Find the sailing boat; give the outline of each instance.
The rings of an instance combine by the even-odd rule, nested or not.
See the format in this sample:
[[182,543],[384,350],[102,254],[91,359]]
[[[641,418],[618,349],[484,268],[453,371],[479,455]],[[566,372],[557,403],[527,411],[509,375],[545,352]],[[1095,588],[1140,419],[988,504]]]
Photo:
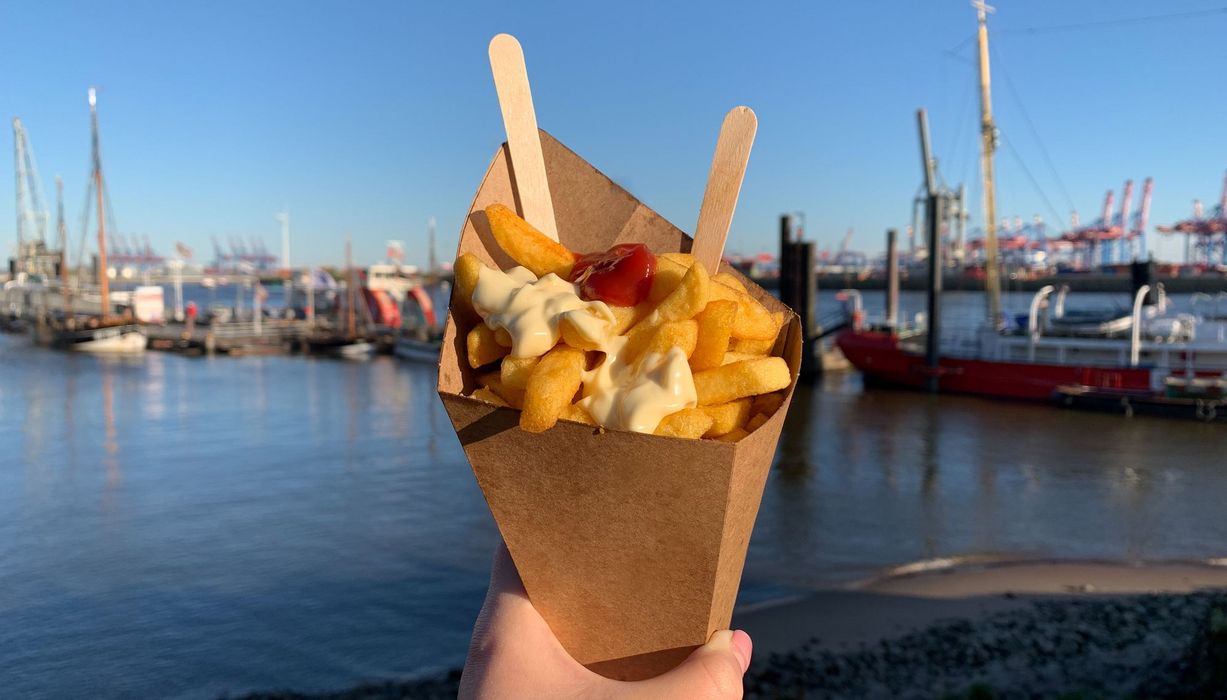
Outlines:
[[[992,118],[986,12],[989,8],[977,0],[981,116],[980,143],[985,212],[985,281],[989,321],[971,337],[957,334],[944,339],[933,322],[930,329],[900,329],[889,318],[885,327],[863,328],[859,324],[837,336],[837,345],[870,385],[898,386],[1012,399],[1049,400],[1064,386],[1112,392],[1118,403],[1122,392],[1148,396],[1171,385],[1172,380],[1227,376],[1227,320],[1167,315],[1161,285],[1150,285],[1148,264],[1134,262],[1135,289],[1131,313],[1106,321],[1064,312],[1064,293],[1059,291],[1055,305],[1047,299],[1056,290],[1050,284],[1034,295],[1025,320],[1015,329],[1003,327],[998,277],[993,154],[995,147],[995,126]],[[922,140],[928,179],[933,169],[924,133]]]
[[[124,318],[113,316],[111,308],[106,247],[104,196],[104,183],[101,163],[95,89],[91,87],[88,92],[91,117],[92,145],[92,168],[91,181],[96,197],[98,225],[97,242],[98,246],[97,277],[100,301],[99,315],[79,317],[72,313],[66,297],[66,312],[60,326],[51,329],[50,343],[55,347],[70,350],[97,353],[142,353],[147,347],[147,338],[142,327]],[[60,211],[60,226],[63,230],[62,205]],[[64,294],[68,293],[66,276]]]
[[357,331],[356,306],[356,297],[359,291],[357,277],[351,261],[351,242],[347,235],[345,253],[345,263],[347,278],[343,324],[345,328],[337,332],[307,336],[305,343],[309,351],[314,354],[323,354],[346,359],[364,359],[370,357],[375,349],[375,345],[359,335]]

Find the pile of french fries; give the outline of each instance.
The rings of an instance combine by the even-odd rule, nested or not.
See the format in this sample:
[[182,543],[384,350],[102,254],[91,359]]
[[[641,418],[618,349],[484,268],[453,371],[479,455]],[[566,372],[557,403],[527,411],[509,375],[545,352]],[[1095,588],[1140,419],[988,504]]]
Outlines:
[[[680,347],[688,359],[697,395],[697,405],[665,416],[654,433],[658,435],[695,439],[739,440],[761,426],[781,405],[791,378],[787,362],[774,354],[780,332],[787,320],[785,312],[772,312],[751,296],[737,277],[725,272],[711,275],[689,254],[668,253],[657,256],[657,269],[647,300],[633,307],[609,306],[615,318],[614,333],[627,337],[622,356],[631,360]],[[597,426],[585,409],[576,403],[582,396],[583,374],[605,358],[564,320],[560,328],[560,341],[540,357],[510,357],[511,337],[504,329],[487,327],[471,303],[483,263],[467,252],[455,260],[452,311],[461,327],[472,326],[466,338],[467,361],[479,374],[471,398],[521,410],[520,427],[528,432],[546,431],[562,419]],[[499,245],[514,261],[540,277],[552,273],[567,280],[578,255],[542,234],[504,205],[496,204],[485,209],[492,233]]]

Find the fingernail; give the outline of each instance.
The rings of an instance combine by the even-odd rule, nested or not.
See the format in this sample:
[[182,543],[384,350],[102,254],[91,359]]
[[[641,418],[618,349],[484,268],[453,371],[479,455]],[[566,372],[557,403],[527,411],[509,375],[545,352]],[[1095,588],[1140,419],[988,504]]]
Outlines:
[[731,634],[731,646],[741,666],[742,672],[745,673],[749,666],[752,654],[753,644],[749,635],[740,629]]
[[714,633],[709,640],[706,645],[710,648],[717,650],[721,650],[730,649],[734,634],[731,630],[722,630]]

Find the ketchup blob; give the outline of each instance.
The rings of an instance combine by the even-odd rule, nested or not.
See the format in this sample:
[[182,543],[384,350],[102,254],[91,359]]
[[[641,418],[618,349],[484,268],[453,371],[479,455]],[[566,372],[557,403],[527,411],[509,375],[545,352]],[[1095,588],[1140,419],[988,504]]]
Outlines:
[[646,299],[651,289],[656,269],[656,258],[643,243],[631,243],[617,245],[602,253],[590,253],[579,256],[574,265],[570,280],[579,286],[581,297],[587,300],[598,300],[616,306],[634,306]]

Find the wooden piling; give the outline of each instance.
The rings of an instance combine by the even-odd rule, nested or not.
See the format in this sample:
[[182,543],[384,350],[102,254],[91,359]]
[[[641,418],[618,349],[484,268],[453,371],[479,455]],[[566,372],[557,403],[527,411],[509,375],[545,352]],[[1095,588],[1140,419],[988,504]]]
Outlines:
[[801,322],[803,348],[799,377],[806,382],[814,382],[822,371],[821,350],[817,345],[816,326],[817,275],[815,269],[815,247],[813,242],[794,240],[791,215],[782,215],[780,222],[780,268],[779,287],[780,299],[797,313]]
[[887,229],[887,242],[886,246],[887,254],[886,265],[887,279],[886,312],[886,323],[889,328],[893,329],[897,328],[899,285],[898,254],[897,249],[897,229]]

